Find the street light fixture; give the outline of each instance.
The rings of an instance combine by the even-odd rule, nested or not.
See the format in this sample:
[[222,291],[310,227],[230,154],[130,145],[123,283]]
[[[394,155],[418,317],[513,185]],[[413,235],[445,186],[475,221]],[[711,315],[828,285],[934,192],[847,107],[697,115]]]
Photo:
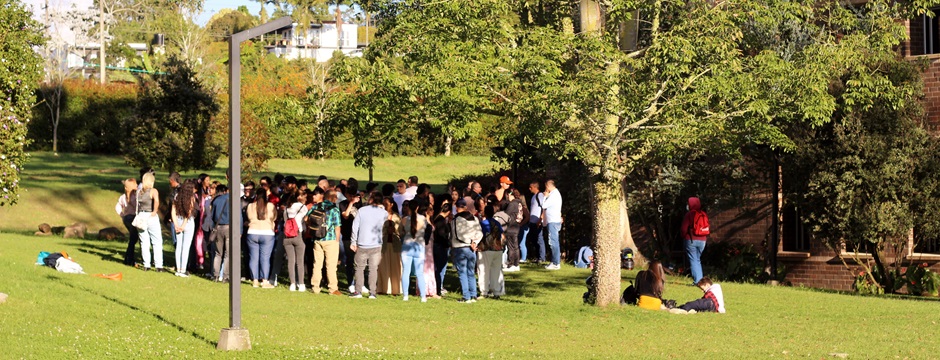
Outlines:
[[[217,347],[220,350],[250,350],[251,346],[248,330],[241,327],[241,284],[240,280],[241,270],[241,197],[233,191],[230,196],[230,226],[228,266],[228,272],[230,280],[230,323],[228,328],[223,328]],[[230,85],[229,89],[230,103],[230,147],[229,158],[230,180],[231,189],[236,189],[241,183],[240,105],[240,83],[241,77],[240,54],[240,44],[247,40],[292,25],[292,20],[289,16],[280,18],[256,27],[231,35],[229,43],[230,53],[229,67],[230,73]]]

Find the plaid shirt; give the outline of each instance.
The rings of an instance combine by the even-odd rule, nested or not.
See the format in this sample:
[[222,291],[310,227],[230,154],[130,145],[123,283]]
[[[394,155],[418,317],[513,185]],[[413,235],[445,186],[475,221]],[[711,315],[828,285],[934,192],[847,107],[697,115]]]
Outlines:
[[325,201],[313,206],[308,213],[308,215],[315,209],[323,210],[327,209],[324,221],[328,230],[324,238],[317,240],[320,241],[333,241],[337,239],[335,227],[341,227],[341,215],[338,206],[329,201]]

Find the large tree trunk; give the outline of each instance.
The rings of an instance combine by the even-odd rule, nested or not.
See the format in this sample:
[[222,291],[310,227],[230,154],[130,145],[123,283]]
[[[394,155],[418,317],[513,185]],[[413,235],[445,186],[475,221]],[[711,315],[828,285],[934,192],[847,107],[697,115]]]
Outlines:
[[[592,192],[594,207],[594,231],[595,235],[593,240],[594,256],[593,284],[596,290],[595,305],[604,306],[619,303],[621,296],[621,261],[620,256],[624,243],[631,248],[636,248],[629,230],[629,222],[624,193],[621,183],[617,181],[600,181],[595,182],[592,187]],[[637,260],[642,262],[640,253],[636,252]]]

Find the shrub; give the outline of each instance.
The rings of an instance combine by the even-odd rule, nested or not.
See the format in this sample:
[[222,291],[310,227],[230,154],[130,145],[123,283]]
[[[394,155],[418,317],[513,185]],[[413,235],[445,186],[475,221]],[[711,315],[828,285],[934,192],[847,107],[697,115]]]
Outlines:
[[[119,154],[122,142],[126,137],[130,129],[126,126],[127,120],[133,116],[139,88],[137,84],[121,83],[110,83],[102,85],[95,81],[72,79],[65,82],[62,102],[63,106],[58,132],[59,136],[58,146],[60,151],[65,152]],[[38,106],[33,109],[34,120],[29,125],[28,137],[32,142],[30,150],[50,150],[52,146],[52,125],[49,112],[45,107]],[[41,93],[37,93],[39,101],[43,101]]]

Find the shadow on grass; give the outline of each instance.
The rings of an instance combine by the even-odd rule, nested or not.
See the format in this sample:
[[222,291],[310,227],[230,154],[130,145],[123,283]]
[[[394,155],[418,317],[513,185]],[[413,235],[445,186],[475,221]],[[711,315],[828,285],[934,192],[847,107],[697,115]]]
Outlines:
[[[107,242],[103,242],[99,244],[85,241],[77,245],[79,251],[93,255],[99,256],[103,260],[109,262],[114,262],[123,264],[123,258],[126,245],[126,241],[116,242],[117,241]],[[166,261],[175,259],[175,252],[163,250],[164,267],[171,265]],[[139,243],[135,249],[135,263],[140,263],[140,250]],[[119,246],[118,248],[109,245]]]
[[99,297],[132,310],[152,317],[159,321],[164,323],[172,327],[185,334],[191,335],[194,338],[214,348],[217,347],[217,342],[208,339],[198,333],[194,330],[189,330],[159,314],[143,309],[137,306],[123,301],[115,297],[109,296],[83,287],[77,286],[64,280],[63,278],[49,275],[48,279],[57,281],[67,286],[76,290],[80,290]]

